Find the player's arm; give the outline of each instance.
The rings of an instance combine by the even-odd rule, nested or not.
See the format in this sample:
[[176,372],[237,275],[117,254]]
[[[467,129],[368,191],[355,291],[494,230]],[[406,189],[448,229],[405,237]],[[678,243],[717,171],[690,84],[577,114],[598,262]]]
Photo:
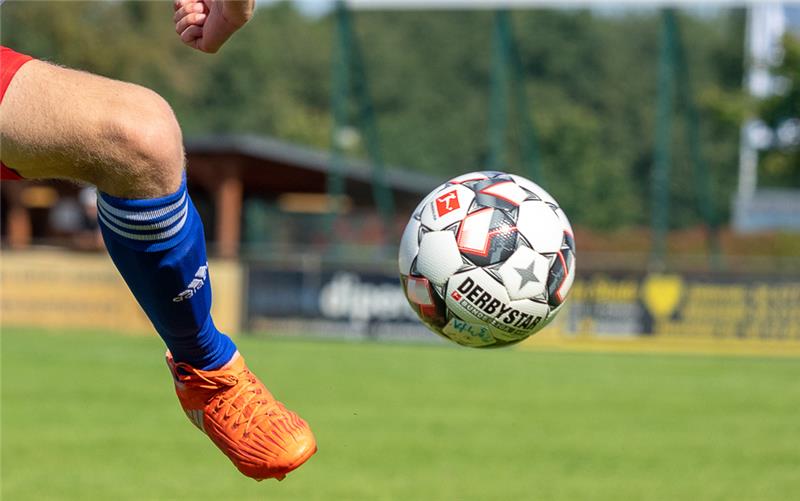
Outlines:
[[177,34],[186,45],[206,53],[214,53],[239,29],[253,16],[255,0],[174,0],[174,20]]

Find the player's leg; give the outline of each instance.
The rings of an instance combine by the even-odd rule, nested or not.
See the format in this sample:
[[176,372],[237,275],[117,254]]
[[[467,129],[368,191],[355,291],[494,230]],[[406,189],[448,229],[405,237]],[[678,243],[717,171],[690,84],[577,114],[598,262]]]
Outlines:
[[142,87],[56,66],[33,59],[20,67],[10,82],[0,105],[0,130],[2,134],[2,161],[28,179],[55,178],[78,179],[95,185],[103,192],[114,196],[134,198],[162,196],[174,192],[181,184],[183,157],[181,132],[170,108],[158,95]]
[[134,294],[177,360],[202,369],[219,368],[230,360],[236,349],[231,340],[216,330],[207,310],[210,304],[210,286],[191,301],[176,301],[206,265],[202,225],[185,189],[181,132],[169,106],[156,94],[141,87],[55,66],[34,60],[22,66],[12,80],[0,105],[0,132],[2,136],[2,162],[27,179],[60,178],[75,179],[96,185],[99,189],[98,208],[100,223],[109,253]]
[[99,187],[98,210],[100,224],[109,254],[133,293],[170,350],[169,364],[184,411],[234,462],[243,473],[257,478],[280,477],[306,460],[315,450],[314,439],[304,421],[278,404],[258,380],[248,371],[231,340],[217,330],[210,315],[211,293],[202,223],[186,191],[181,133],[171,109],[158,95],[141,87],[30,60],[18,69],[0,103],[0,143],[3,163],[27,178],[68,178],[92,183]]

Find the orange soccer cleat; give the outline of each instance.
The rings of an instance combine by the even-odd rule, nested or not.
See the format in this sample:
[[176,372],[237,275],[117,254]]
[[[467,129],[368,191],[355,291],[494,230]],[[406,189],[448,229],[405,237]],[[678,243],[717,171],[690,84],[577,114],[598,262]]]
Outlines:
[[211,439],[244,475],[259,480],[274,478],[281,480],[290,472],[300,466],[317,451],[316,442],[308,424],[295,413],[286,409],[283,404],[277,401],[255,375],[250,372],[240,354],[236,352],[231,361],[220,369],[207,371],[199,370],[184,363],[176,363],[168,351],[167,363],[175,381],[176,392],[185,413],[196,426],[208,435]]

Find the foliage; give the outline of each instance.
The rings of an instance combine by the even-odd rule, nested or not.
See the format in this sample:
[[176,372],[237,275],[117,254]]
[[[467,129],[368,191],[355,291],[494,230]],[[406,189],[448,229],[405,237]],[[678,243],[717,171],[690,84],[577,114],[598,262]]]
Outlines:
[[[298,13],[289,1],[262,7],[248,27],[234,37],[216,57],[184,49],[171,29],[171,2],[8,2],[2,6],[3,43],[41,58],[149,86],[164,95],[174,107],[187,135],[247,132],[267,134],[325,149],[330,143],[330,81],[333,17],[311,18]],[[526,73],[529,110],[538,131],[546,188],[560,200],[575,223],[602,229],[648,223],[648,198],[652,160],[659,25],[658,11],[638,11],[634,14],[600,15],[584,10],[557,9],[514,12],[514,24]],[[481,168],[488,154],[488,124],[492,18],[490,12],[358,12],[354,17],[364,54],[387,163],[446,177]],[[700,112],[704,151],[714,179],[714,196],[718,212],[726,216],[735,179],[740,121],[745,107],[739,90],[742,82],[743,10],[732,10],[710,17],[681,16],[684,43],[689,49],[689,68]],[[673,179],[673,225],[684,226],[698,221],[682,119],[676,121]],[[508,155],[509,170],[521,172],[517,155]],[[518,131],[512,131],[511,151],[515,148]]]
[[[784,39],[784,55],[782,63],[775,71],[775,75],[786,80],[786,92],[769,98],[762,102],[760,108],[761,115],[769,126],[776,128],[787,119],[800,119],[800,38],[787,35]],[[800,186],[800,144],[782,149],[777,149],[766,152],[761,161],[762,168],[761,177],[764,184]]]

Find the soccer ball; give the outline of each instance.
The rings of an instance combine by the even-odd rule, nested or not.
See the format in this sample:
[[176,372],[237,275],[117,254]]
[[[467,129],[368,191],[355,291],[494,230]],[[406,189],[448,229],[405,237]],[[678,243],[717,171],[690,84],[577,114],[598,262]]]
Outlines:
[[538,185],[520,176],[492,171],[468,173],[452,179],[433,190],[415,209],[403,234],[399,254],[399,269],[404,292],[411,306],[424,324],[436,333],[459,344],[472,347],[498,347],[520,342],[541,329],[551,321],[561,308],[572,285],[575,273],[575,246],[572,229],[566,216],[555,200]]

